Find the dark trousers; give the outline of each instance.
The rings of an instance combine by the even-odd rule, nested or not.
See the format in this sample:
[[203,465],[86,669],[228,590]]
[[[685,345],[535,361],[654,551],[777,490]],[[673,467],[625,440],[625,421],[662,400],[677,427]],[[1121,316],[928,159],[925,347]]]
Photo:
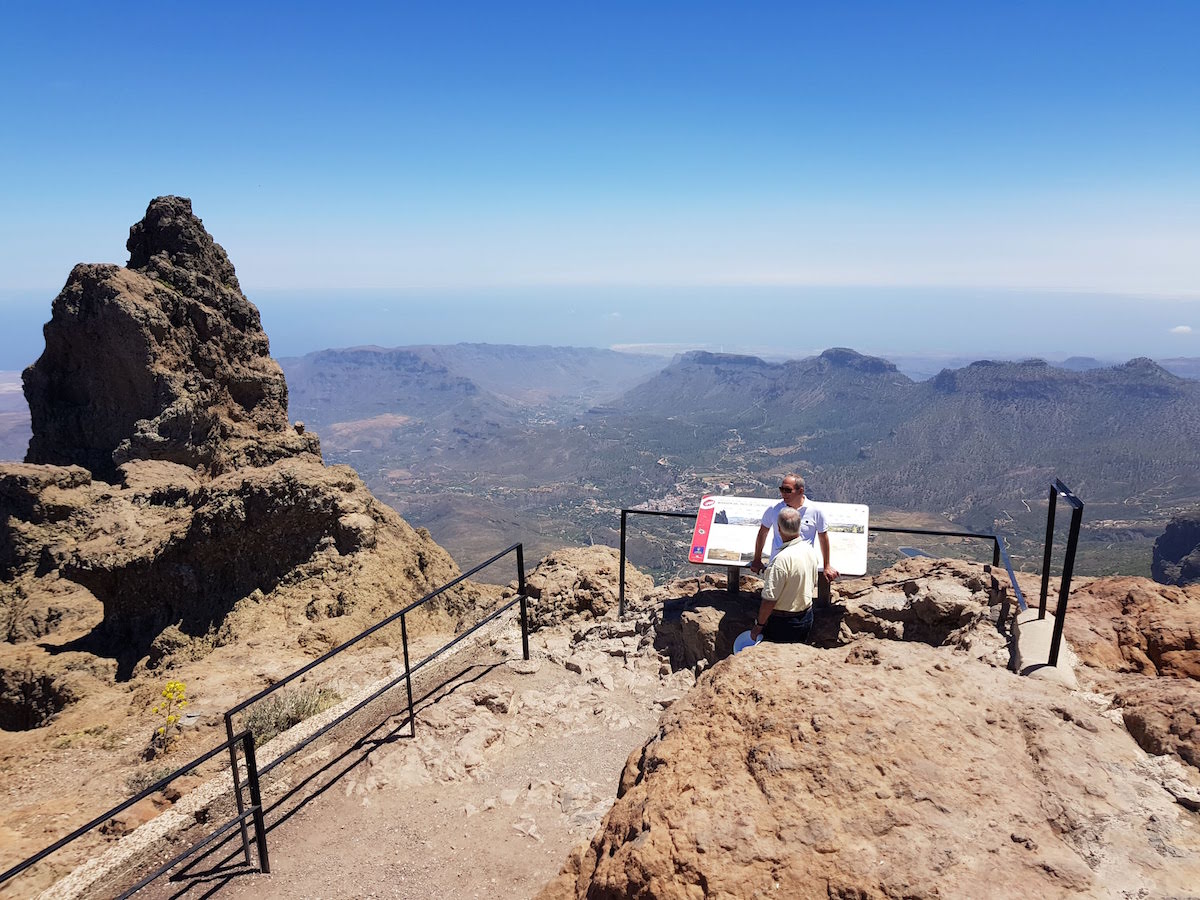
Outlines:
[[811,605],[804,613],[786,614],[772,613],[763,631],[763,636],[765,640],[773,642],[790,643],[802,643],[807,641],[813,624],[813,609]]

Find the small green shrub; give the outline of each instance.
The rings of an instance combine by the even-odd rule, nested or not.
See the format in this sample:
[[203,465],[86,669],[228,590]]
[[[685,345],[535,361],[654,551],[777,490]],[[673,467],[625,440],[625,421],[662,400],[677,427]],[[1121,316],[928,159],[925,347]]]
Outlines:
[[136,795],[168,775],[174,770],[171,766],[154,766],[136,771],[125,779],[125,785],[131,795]]
[[310,687],[272,695],[255,706],[245,716],[244,725],[252,731],[256,747],[262,745],[303,721],[339,703],[343,698],[333,689]]

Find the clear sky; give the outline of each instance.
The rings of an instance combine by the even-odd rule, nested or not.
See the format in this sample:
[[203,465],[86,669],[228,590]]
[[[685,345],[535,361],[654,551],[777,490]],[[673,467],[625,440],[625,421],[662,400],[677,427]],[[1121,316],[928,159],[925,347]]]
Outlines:
[[480,340],[584,344],[701,342],[759,351],[846,345],[882,352],[1200,357],[1200,2],[1129,2],[529,3],[8,3],[0,30],[0,369],[23,366],[41,352],[38,328],[74,262],[125,262],[127,229],[159,193],[184,194],[232,259],[280,354],[348,344]]

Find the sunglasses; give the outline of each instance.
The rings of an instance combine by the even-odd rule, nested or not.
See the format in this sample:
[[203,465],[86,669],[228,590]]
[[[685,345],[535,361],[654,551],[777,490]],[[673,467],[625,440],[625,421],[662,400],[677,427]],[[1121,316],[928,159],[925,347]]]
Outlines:
[[785,486],[780,486],[779,489],[781,493],[789,494],[794,492],[803,492],[804,488],[800,487],[793,488]]

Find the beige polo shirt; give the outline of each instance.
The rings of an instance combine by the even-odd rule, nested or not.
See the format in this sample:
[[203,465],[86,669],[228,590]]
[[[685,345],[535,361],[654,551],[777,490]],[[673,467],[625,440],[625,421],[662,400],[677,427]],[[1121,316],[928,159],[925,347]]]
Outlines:
[[775,612],[794,613],[804,612],[810,607],[817,592],[818,557],[815,548],[800,536],[784,544],[764,574],[763,599],[776,601]]

